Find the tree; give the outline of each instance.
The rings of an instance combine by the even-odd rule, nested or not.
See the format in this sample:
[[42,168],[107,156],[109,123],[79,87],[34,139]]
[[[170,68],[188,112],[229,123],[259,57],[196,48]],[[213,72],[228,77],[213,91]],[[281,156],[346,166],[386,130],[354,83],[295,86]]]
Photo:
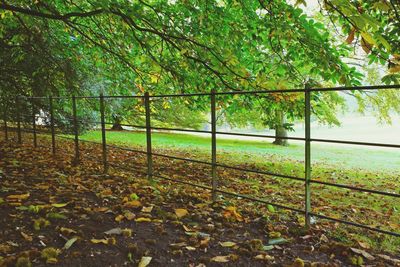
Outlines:
[[[335,37],[323,24],[307,17],[300,8],[281,1],[200,1],[193,3],[186,1],[115,1],[105,0],[92,2],[88,1],[68,1],[58,0],[51,3],[38,2],[33,4],[26,0],[18,0],[10,4],[4,1],[0,4],[4,21],[2,31],[9,31],[12,25],[20,25],[19,16],[29,26],[35,25],[42,36],[56,46],[49,49],[60,53],[61,57],[71,61],[71,67],[84,79],[70,79],[75,85],[67,84],[58,77],[51,79],[60,92],[68,92],[66,88],[83,88],[94,95],[102,90],[109,94],[139,94],[146,90],[152,94],[171,93],[209,92],[213,88],[219,90],[267,90],[302,87],[306,82],[354,85],[360,84],[361,74],[343,62],[342,58],[348,56],[350,49],[346,42],[336,46]],[[263,123],[283,134],[293,121],[302,117],[303,96],[299,93],[292,96],[281,94],[256,97],[246,103],[248,109],[261,108]],[[338,123],[334,115],[335,109],[344,104],[339,97],[333,93],[327,96],[322,94],[313,94],[313,101],[317,104],[313,112],[320,121],[334,124]],[[241,106],[237,98],[229,101],[229,106],[221,103],[226,121],[233,122],[241,109],[230,108]],[[208,100],[198,100],[195,111],[191,108],[193,101],[179,103],[191,111],[207,113]],[[43,93],[32,88],[30,94],[39,95]],[[120,112],[115,108],[114,118],[118,121]],[[159,110],[163,105],[154,105]],[[174,116],[165,116],[170,120]],[[123,118],[132,120],[136,118]]]

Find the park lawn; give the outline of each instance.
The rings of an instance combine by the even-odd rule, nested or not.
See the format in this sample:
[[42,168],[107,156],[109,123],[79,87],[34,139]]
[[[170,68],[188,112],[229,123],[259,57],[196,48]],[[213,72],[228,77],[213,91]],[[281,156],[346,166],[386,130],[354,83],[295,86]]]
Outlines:
[[[359,146],[331,145],[317,144],[312,144],[312,160],[315,165],[323,164],[325,166],[344,168],[350,170],[359,169],[357,170],[374,171],[379,170],[380,173],[398,173],[400,164],[400,152],[395,149],[379,149]],[[217,138],[217,153],[228,152],[241,160],[246,155],[250,155],[255,162],[262,164],[266,156],[274,156],[283,160],[304,161],[304,145],[300,142],[294,143],[287,147],[278,146],[271,143],[271,138],[264,141],[256,140],[252,141],[248,140],[241,140]],[[161,148],[166,148],[174,150],[185,150],[194,151],[206,158],[210,153],[211,143],[211,138],[207,137],[187,134],[167,132],[152,132],[152,139],[154,149]],[[146,137],[144,131],[107,131],[107,142],[111,144],[118,144],[133,147],[146,146]],[[79,137],[83,140],[101,142],[101,131],[89,131]]]

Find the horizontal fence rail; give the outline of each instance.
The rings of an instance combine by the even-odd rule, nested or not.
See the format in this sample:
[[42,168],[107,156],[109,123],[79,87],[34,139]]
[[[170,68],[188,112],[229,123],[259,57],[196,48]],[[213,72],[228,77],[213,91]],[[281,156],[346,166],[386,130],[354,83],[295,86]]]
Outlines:
[[[400,194],[394,191],[388,192],[312,179],[311,168],[311,144],[316,142],[349,145],[400,148],[400,144],[381,143],[312,138],[311,131],[311,93],[334,91],[338,92],[347,91],[371,91],[395,89],[400,89],[400,85],[380,85],[376,86],[340,87],[315,88],[293,89],[251,91],[210,92],[150,95],[147,91],[144,95],[109,95],[89,96],[52,96],[48,97],[34,96],[17,96],[11,104],[8,100],[2,118],[3,122],[4,136],[6,140],[15,140],[22,144],[22,132],[32,134],[34,147],[42,147],[38,144],[37,135],[43,134],[51,136],[51,150],[54,156],[57,152],[56,147],[56,138],[74,141],[74,164],[80,164],[80,142],[101,145],[102,151],[101,160],[93,159],[103,164],[103,170],[106,174],[110,167],[134,172],[146,176],[148,180],[159,179],[179,183],[210,191],[214,202],[218,199],[218,194],[249,200],[304,214],[307,227],[311,224],[312,217],[333,221],[384,234],[400,237],[400,233],[383,230],[379,228],[327,216],[312,211],[311,200],[311,190],[312,184],[318,184],[361,192],[391,197],[398,199]],[[252,134],[218,131],[216,125],[216,96],[232,95],[249,95],[261,97],[263,95],[288,93],[304,94],[305,137],[277,137],[272,135]],[[304,176],[300,177],[263,170],[251,169],[223,164],[217,161],[217,139],[218,135],[227,135],[260,138],[269,138],[302,141],[305,145],[305,155]],[[295,208],[251,196],[225,191],[220,188],[217,168],[224,168],[268,176],[275,179],[287,179],[304,183],[304,209]],[[151,125],[151,110],[150,106],[152,101],[161,98],[178,98],[181,97],[209,97],[211,113],[211,131],[170,127],[159,127]],[[106,111],[107,101],[116,99],[139,99],[144,109],[144,125],[128,124],[120,123],[121,126],[139,129],[146,133],[146,146],[145,150],[108,144],[106,126],[114,124],[106,121]],[[199,160],[154,152],[152,148],[152,131],[170,131],[209,134],[211,138],[210,146],[211,150],[211,156],[210,161]],[[153,157],[162,157],[174,160],[203,164],[211,167],[211,185],[205,185],[174,179],[158,173],[153,169]],[[114,149],[141,154],[146,157],[146,171],[109,162],[108,157],[109,149]],[[70,113],[63,111],[62,120],[72,122],[72,136],[58,131],[56,117],[57,111],[54,104],[59,100],[66,100],[71,101]],[[82,99],[98,101],[100,118],[91,120],[79,119],[78,114],[78,102]],[[102,133],[100,142],[79,139],[79,125],[84,123],[99,127]],[[33,101],[43,101],[49,110],[48,114],[38,115],[34,108],[41,105]],[[37,119],[42,119],[46,122],[43,126],[37,124]],[[27,112],[22,112],[22,104],[28,105]],[[11,138],[12,132],[17,134]]]

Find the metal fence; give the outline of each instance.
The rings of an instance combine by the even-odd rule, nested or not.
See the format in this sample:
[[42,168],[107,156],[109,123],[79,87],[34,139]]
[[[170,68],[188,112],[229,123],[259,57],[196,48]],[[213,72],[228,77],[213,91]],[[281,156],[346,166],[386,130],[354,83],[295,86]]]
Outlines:
[[[217,193],[241,198],[266,204],[304,214],[306,225],[310,225],[312,217],[329,220],[389,235],[400,237],[400,233],[393,232],[362,224],[323,215],[312,211],[311,202],[311,184],[317,184],[380,195],[392,197],[397,201],[400,194],[323,181],[312,179],[311,170],[311,144],[316,142],[366,146],[400,148],[400,144],[380,143],[362,142],[311,138],[311,96],[312,92],[345,91],[372,91],[393,89],[400,90],[400,85],[381,85],[379,86],[339,87],[276,90],[216,92],[212,91],[208,93],[150,95],[147,92],[143,95],[125,96],[83,96],[61,97],[16,97],[15,102],[15,107],[14,121],[9,121],[7,109],[4,109],[3,120],[4,124],[5,140],[9,138],[9,127],[7,123],[11,123],[16,126],[17,137],[18,143],[22,142],[21,111],[20,106],[22,99],[28,100],[40,99],[48,101],[52,146],[52,153],[56,154],[56,130],[53,103],[54,99],[70,99],[72,103],[72,117],[75,152],[74,161],[77,165],[80,160],[78,121],[77,114],[77,99],[98,99],[101,117],[99,122],[95,122],[101,125],[102,141],[102,162],[105,173],[111,164],[107,159],[108,148],[118,148],[133,152],[146,154],[147,160],[147,174],[148,179],[158,178],[197,187],[211,191],[213,201],[217,200]],[[271,135],[251,134],[217,131],[216,106],[216,95],[254,95],[277,94],[280,93],[304,93],[305,137],[278,137]],[[304,177],[300,177],[266,171],[249,169],[217,163],[217,135],[226,135],[265,138],[280,138],[290,140],[304,141],[305,146],[304,171]],[[271,176],[303,182],[305,199],[304,209],[299,209],[261,199],[251,196],[224,191],[218,187],[217,167]],[[211,122],[211,131],[175,128],[155,127],[151,126],[151,113],[150,104],[153,99],[164,98],[194,97],[197,96],[205,96],[210,98]],[[145,125],[139,125],[121,124],[125,126],[144,129],[146,133],[146,151],[120,147],[107,144],[106,125],[113,123],[106,122],[105,105],[105,99],[121,99],[134,98],[143,100],[145,112]],[[205,133],[211,135],[211,161],[205,161],[162,154],[153,152],[152,145],[152,130],[169,130],[186,132]],[[211,167],[212,183],[207,186],[193,183],[189,181],[182,181],[161,175],[153,172],[153,156],[157,156],[207,165]],[[35,112],[31,112],[32,126],[30,131],[33,135],[33,145],[37,147],[37,133],[47,133],[37,129]],[[112,163],[113,168],[118,166]]]

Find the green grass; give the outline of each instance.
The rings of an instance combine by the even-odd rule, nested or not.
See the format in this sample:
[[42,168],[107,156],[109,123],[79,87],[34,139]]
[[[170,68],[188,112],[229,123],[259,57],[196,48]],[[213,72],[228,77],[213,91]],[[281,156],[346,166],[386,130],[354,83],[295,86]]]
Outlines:
[[[398,150],[392,149],[371,149],[367,147],[355,146],[350,147],[343,145],[337,146],[318,144],[312,144],[312,162],[316,165],[322,164],[343,169],[362,169],[368,171],[398,172],[400,164],[400,154]],[[270,139],[265,141],[255,141],[243,140],[225,139],[217,138],[217,150],[222,153],[227,152],[243,158],[246,155],[250,155],[256,161],[262,161],[265,156],[274,156],[284,160],[304,161],[304,145],[300,143],[292,144],[287,147],[277,146],[272,144]],[[185,134],[153,132],[152,136],[152,140],[154,148],[164,148],[180,150],[194,150],[205,155],[210,152],[210,138]],[[120,144],[133,147],[144,146],[146,141],[144,132],[121,131],[122,132],[111,131],[107,131],[107,143]],[[101,131],[90,131],[80,137],[85,140],[101,142]]]

